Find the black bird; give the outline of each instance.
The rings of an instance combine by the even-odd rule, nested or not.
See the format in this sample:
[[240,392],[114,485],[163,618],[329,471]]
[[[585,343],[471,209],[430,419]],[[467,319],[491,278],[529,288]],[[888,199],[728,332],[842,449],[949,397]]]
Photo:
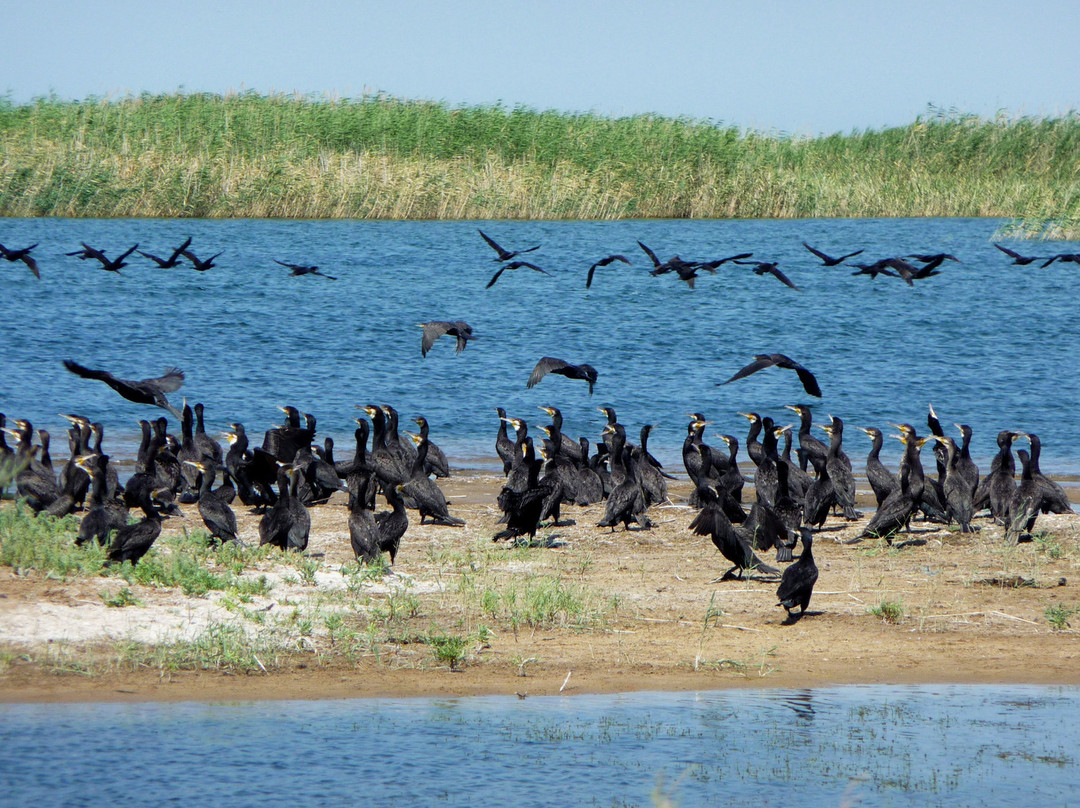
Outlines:
[[615,261],[619,261],[630,266],[631,262],[626,257],[620,254],[613,254],[601,259],[592,265],[588,271],[587,278],[586,289],[590,288],[592,283],[594,274],[597,268],[607,266]]
[[238,537],[236,516],[223,493],[212,489],[215,475],[214,465],[198,461],[183,461],[199,470],[200,476],[198,510],[211,537],[217,539],[221,542],[231,541],[243,544]]
[[[317,275],[332,280],[337,280],[337,277],[327,275],[321,272],[318,266],[311,266],[294,264],[280,261],[276,259],[272,259],[278,264],[291,270],[290,276]],[[210,261],[214,260],[211,257]]]
[[877,274],[883,274],[892,277],[900,277],[891,267],[893,262],[901,259],[887,258],[869,264],[853,263],[851,266],[857,267],[857,271],[850,273],[854,276],[859,275],[868,275],[872,278],[876,278]]
[[178,420],[182,420],[182,414],[167,401],[165,394],[177,391],[184,383],[184,371],[174,367],[168,367],[161,377],[145,379],[139,381],[120,379],[106,371],[89,369],[71,360],[64,360],[63,364],[69,371],[81,377],[103,381],[126,399],[135,403],[158,406],[171,412]]
[[864,252],[863,249],[838,257],[833,257],[815,248],[804,241],[801,243],[806,249],[822,260],[824,266],[830,267],[839,265],[849,258],[851,258]]
[[503,248],[487,235],[478,229],[480,235],[498,254],[497,258],[492,260],[499,262],[505,262],[519,255],[531,252],[539,249],[540,245],[535,246],[527,249],[515,251],[508,251]]
[[660,261],[653,250],[638,240],[637,243],[650,259],[654,265],[654,269],[650,271],[650,275],[657,276],[673,271],[694,290],[698,270],[703,269],[715,275],[716,268],[723,260],[706,265],[699,262],[687,262],[676,255],[664,262]]
[[444,335],[449,335],[456,338],[456,345],[455,352],[460,353],[466,348],[468,340],[475,338],[472,327],[464,321],[433,321],[419,324],[423,331],[421,348],[424,358],[437,339]]
[[192,252],[186,249],[180,253],[192,262],[193,268],[197,271],[203,272],[217,266],[214,262],[216,258],[223,254],[224,250],[220,251],[216,254],[205,260],[201,260]]
[[902,259],[891,259],[898,275],[910,286],[914,285],[913,280],[922,279],[940,274],[938,268],[948,256],[944,254],[939,254],[935,256],[928,256],[929,260],[924,262],[924,266],[916,268]]
[[704,506],[688,527],[696,535],[709,536],[719,551],[733,566],[719,580],[730,580],[737,571],[741,579],[744,569],[763,575],[778,575],[780,571],[764,563],[754,552],[748,537],[735,528],[725,514],[715,490],[710,486],[699,485],[697,489],[698,497]]
[[960,264],[960,260],[951,254],[945,253],[937,253],[935,254],[910,254],[904,257],[914,259],[922,263],[926,264],[935,262],[939,263],[945,260],[951,260]]
[[715,260],[701,262],[697,262],[698,266],[703,269],[715,269],[727,262],[737,262],[742,259],[751,258],[754,254],[750,252],[748,253],[742,253]]
[[498,406],[496,409],[499,419],[499,425],[496,440],[496,451],[503,463],[504,476],[508,475],[513,464],[515,456],[515,442],[509,439],[506,428],[507,423],[511,423],[513,420],[508,418],[505,410]]
[[787,610],[789,618],[796,605],[800,607],[800,617],[805,613],[818,577],[818,569],[812,556],[812,532],[803,526],[800,530],[803,548],[799,559],[785,569],[777,592],[778,604]]
[[120,563],[128,561],[135,565],[150,549],[161,533],[162,521],[162,514],[158,507],[158,496],[166,496],[170,493],[159,489],[145,495],[140,503],[145,515],[142,521],[118,529],[109,545],[107,554],[110,561]]
[[1072,253],[1062,253],[1051,257],[1041,265],[1043,269],[1056,261],[1060,261],[1063,263],[1075,263],[1080,264],[1080,254]]
[[1013,259],[1013,264],[1018,265],[1027,265],[1037,261],[1044,260],[1043,257],[1029,256],[1024,256],[1011,249],[996,243],[992,245]]
[[75,253],[68,253],[79,255],[81,259],[93,258],[97,260],[102,264],[101,269],[105,271],[109,271],[119,273],[120,268],[127,266],[125,259],[138,249],[138,244],[136,244],[114,260],[110,260],[102,251],[88,246],[84,241],[82,244],[84,249]]
[[139,250],[139,254],[155,262],[159,268],[166,269],[173,268],[179,265],[179,260],[182,254],[191,244],[192,238],[188,237],[180,246],[173,251],[168,259],[163,259],[156,255]]
[[597,370],[588,364],[576,365],[570,364],[563,360],[552,357],[542,357],[534,368],[527,383],[527,388],[532,388],[537,384],[549,373],[555,373],[571,379],[587,380],[589,386],[589,392],[591,396],[598,377]]
[[777,262],[753,261],[734,261],[738,264],[753,266],[753,272],[757,275],[761,276],[766,274],[770,274],[787,286],[798,291],[803,291],[799,287],[786,276],[783,272],[779,270]]
[[508,264],[504,264],[492,277],[484,288],[489,288],[494,285],[503,272],[509,270],[514,270],[522,267],[526,267],[542,273],[546,275],[552,274],[536,265],[526,261],[514,261]]
[[21,261],[32,271],[36,278],[40,279],[40,272],[36,260],[29,254],[38,244],[36,243],[27,247],[19,249],[11,250],[0,244],[0,255],[10,262]]
[[817,397],[821,397],[822,393],[814,374],[806,368],[786,355],[780,354],[762,355],[754,355],[754,361],[741,369],[725,382],[718,383],[718,387],[753,374],[759,371],[773,366],[796,371],[805,390],[808,394]]

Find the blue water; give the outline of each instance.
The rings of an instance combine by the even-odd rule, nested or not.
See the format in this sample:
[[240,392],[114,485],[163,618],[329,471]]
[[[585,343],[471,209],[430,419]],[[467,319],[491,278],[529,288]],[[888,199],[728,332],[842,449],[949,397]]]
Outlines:
[[1080,743],[1080,689],[1074,687],[984,686],[863,686],[838,688],[535,698],[493,698],[150,704],[0,705],[0,794],[5,805],[241,805],[245,806],[430,805],[601,806],[654,804],[654,792],[684,805],[864,806],[1075,805]]
[[[0,383],[0,410],[56,432],[67,427],[57,414],[76,410],[106,424],[106,449],[118,457],[133,455],[140,417],[156,417],[160,411],[126,402],[102,384],[73,377],[60,364],[67,356],[128,378],[156,376],[169,364],[184,368],[188,381],[175,397],[204,402],[213,432],[239,419],[255,434],[280,421],[279,405],[292,404],[319,417],[320,433],[335,437],[340,458],[350,451],[356,403],[393,403],[407,419],[424,413],[438,442],[460,466],[492,467],[497,405],[538,425],[547,421],[537,405],[561,406],[569,434],[598,439],[604,421],[597,406],[612,405],[633,435],[645,423],[658,423],[649,448],[677,466],[688,411],[704,411],[719,431],[745,436],[747,423],[736,412],[750,409],[790,423],[784,404],[808,400],[793,372],[772,369],[722,388],[716,385],[760,352],[785,352],[816,372],[825,396],[813,405],[817,421],[835,413],[854,427],[906,420],[923,431],[929,402],[947,426],[961,420],[975,429],[974,454],[986,466],[1001,428],[1035,431],[1044,439],[1044,471],[1080,474],[1080,270],[1073,264],[1017,268],[990,244],[999,220],[972,219],[744,221],[490,222],[478,224],[506,247],[543,246],[527,256],[552,273],[552,278],[522,268],[483,288],[497,267],[474,222],[432,222],[0,219],[0,241],[12,248],[38,241],[40,283],[20,264],[0,263],[5,315],[0,325],[4,359]],[[824,268],[799,244],[803,239],[835,255],[863,246],[867,260],[916,252],[951,252],[962,260],[912,288],[893,278],[852,277],[848,268]],[[672,275],[652,278],[638,238],[662,256],[702,259],[751,250],[757,258],[776,260],[804,293],[735,265],[701,277],[694,292]],[[119,277],[64,254],[84,240],[115,256],[133,243],[161,255],[189,235],[200,258],[224,249],[216,270],[161,270],[136,254]],[[534,364],[544,354],[594,365],[601,375],[592,399],[584,383],[550,375],[530,391],[524,386]],[[418,323],[434,319],[466,319],[479,335],[460,356],[446,337],[422,360]],[[341,280],[290,276],[273,259],[318,265]],[[634,261],[599,269],[591,291],[583,285],[589,264],[614,251]],[[1075,243],[1013,245],[1038,255],[1077,250]],[[848,453],[861,457],[869,442],[851,428]],[[886,458],[894,464],[902,447],[890,440]]]

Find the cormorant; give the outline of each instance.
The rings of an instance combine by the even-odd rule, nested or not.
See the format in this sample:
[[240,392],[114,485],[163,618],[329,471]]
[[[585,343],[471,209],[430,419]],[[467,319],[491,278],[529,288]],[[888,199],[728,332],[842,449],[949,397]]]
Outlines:
[[436,340],[443,335],[449,335],[456,338],[455,352],[460,353],[466,348],[468,340],[475,338],[472,327],[464,321],[434,321],[418,324],[423,330],[421,349],[422,356],[426,356]]
[[180,246],[173,251],[168,259],[163,259],[156,255],[139,250],[140,255],[150,259],[156,263],[159,268],[166,269],[173,268],[179,265],[179,259],[184,251],[190,246],[192,240],[189,236]]
[[872,439],[872,447],[867,457],[865,468],[866,476],[877,501],[877,507],[880,508],[889,495],[900,485],[895,475],[888,471],[880,459],[879,454],[883,445],[883,433],[879,429],[871,427],[857,427]]
[[1030,444],[1030,464],[1032,475],[1040,490],[1040,499],[1039,508],[1044,513],[1050,513],[1061,514],[1074,512],[1065,490],[1060,485],[1043,474],[1040,467],[1041,443],[1039,436],[1033,433],[1026,434]]
[[29,254],[38,245],[36,243],[27,247],[19,249],[9,249],[0,243],[0,255],[10,262],[21,261],[27,266],[37,279],[40,279],[40,273],[38,265],[34,257]]
[[106,371],[89,369],[71,360],[62,360],[65,368],[80,377],[102,381],[116,391],[124,398],[135,403],[153,405],[167,410],[181,421],[183,415],[168,402],[165,394],[177,391],[184,383],[184,372],[177,367],[167,367],[164,374],[160,377],[140,380],[129,380],[121,379]]
[[495,408],[499,418],[499,425],[495,445],[496,451],[503,463],[504,476],[508,475],[513,464],[515,455],[514,450],[515,442],[510,440],[506,430],[507,423],[511,423],[511,419],[507,418],[506,411],[501,407]]
[[784,570],[777,592],[778,604],[787,610],[789,618],[796,605],[800,607],[800,617],[804,614],[812,596],[813,589],[818,577],[818,569],[813,558],[812,551],[813,536],[808,528],[800,528],[803,549],[799,559]]
[[552,274],[536,265],[526,261],[515,261],[503,265],[499,268],[486,285],[485,288],[491,288],[505,271],[518,269],[523,267],[528,268],[546,275]]
[[532,388],[538,383],[549,373],[559,374],[571,379],[586,380],[589,385],[589,394],[592,395],[598,376],[596,369],[587,364],[573,365],[561,359],[550,357],[542,357],[537,363],[532,372],[527,383],[527,388]]
[[738,264],[749,265],[753,266],[753,272],[757,275],[762,276],[766,274],[770,274],[785,285],[797,291],[803,291],[799,287],[786,276],[783,272],[779,270],[777,262],[755,261],[734,261]]
[[427,419],[421,415],[413,419],[420,429],[419,436],[422,441],[428,441],[428,451],[425,464],[425,473],[440,478],[447,478],[451,476],[450,468],[446,456],[442,449],[429,440],[429,425]]
[[822,260],[824,266],[829,267],[836,266],[842,263],[849,258],[853,257],[862,253],[863,249],[837,257],[833,257],[809,245],[807,242],[803,241],[801,245]]
[[1008,256],[1013,259],[1013,265],[1027,265],[1037,261],[1044,260],[1044,257],[1028,257],[1020,254],[1011,249],[996,243],[992,243],[995,247]]
[[214,262],[224,251],[220,251],[216,254],[205,260],[201,260],[192,252],[187,248],[180,253],[185,257],[189,259],[192,263],[194,271],[204,272],[216,266]]
[[806,392],[810,395],[821,398],[822,394],[816,378],[812,372],[794,360],[782,354],[754,355],[755,361],[739,370],[725,382],[717,383],[721,386],[746,377],[761,370],[774,366],[785,369],[795,370]]
[[698,496],[703,504],[702,509],[691,522],[689,529],[697,535],[709,537],[720,552],[734,566],[722,575],[720,580],[729,580],[737,570],[740,579],[744,570],[756,571],[764,575],[779,575],[780,571],[766,564],[755,554],[748,538],[740,533],[731,523],[720,504],[716,491],[707,486],[698,486]]
[[332,280],[337,280],[337,277],[327,275],[321,272],[318,266],[299,265],[280,261],[276,259],[272,259],[278,264],[289,269],[291,277],[308,275],[317,275]]
[[134,565],[146,554],[160,535],[162,524],[162,515],[157,506],[157,496],[170,494],[159,489],[144,495],[140,505],[145,515],[142,521],[118,529],[108,547],[107,555],[110,561],[118,563],[129,561]]
[[212,488],[215,477],[214,465],[198,461],[184,461],[200,471],[200,480],[198,510],[211,537],[217,539],[222,543],[230,541],[244,544],[239,540],[236,517],[225,496]]
[[631,262],[626,257],[620,254],[613,254],[601,259],[592,265],[588,271],[587,278],[586,289],[590,288],[592,283],[594,274],[597,268],[607,266],[615,261],[619,261],[630,266]]
[[389,552],[391,565],[394,563],[400,547],[400,542],[408,527],[408,517],[402,494],[402,486],[392,486],[385,489],[384,495],[392,510],[377,513],[375,518],[380,532],[379,546],[381,551]]
[[960,472],[958,468],[959,451],[954,440],[950,437],[935,436],[936,440],[946,448],[946,473],[942,483],[945,511],[950,520],[954,520],[959,524],[961,533],[973,533],[971,523],[974,513],[972,498],[972,491],[967,481]]
[[478,229],[478,231],[482,238],[498,253],[498,257],[492,260],[499,262],[505,262],[519,255],[531,252],[537,250],[542,245],[537,245],[527,249],[512,251],[505,250],[492,239],[484,233]]

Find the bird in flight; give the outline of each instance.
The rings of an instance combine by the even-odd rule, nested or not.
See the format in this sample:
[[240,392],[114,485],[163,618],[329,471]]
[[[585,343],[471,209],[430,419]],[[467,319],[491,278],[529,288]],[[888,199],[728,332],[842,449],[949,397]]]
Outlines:
[[189,259],[192,263],[194,270],[203,272],[217,266],[214,262],[216,258],[223,254],[224,250],[216,254],[205,260],[200,260],[194,253],[187,249],[180,253],[185,257]]
[[515,251],[508,251],[502,247],[482,231],[477,230],[482,237],[497,253],[498,257],[492,260],[499,262],[505,262],[519,255],[537,250],[542,245],[537,245],[527,249]]
[[1040,260],[1045,260],[1041,257],[1029,256],[1024,256],[1013,250],[996,243],[993,243],[995,247],[1013,259],[1013,263],[1017,265],[1027,265]]
[[104,252],[96,248],[89,246],[85,242],[81,242],[83,249],[65,254],[78,256],[82,260],[93,258],[97,260],[102,264],[101,269],[105,271],[111,271],[119,274],[119,269],[127,265],[125,259],[138,249],[138,243],[114,260],[108,259]]
[[465,349],[468,340],[474,338],[472,326],[463,321],[433,321],[419,324],[424,329],[421,343],[422,356],[426,356],[436,340],[444,334],[456,337],[456,353],[460,353]]
[[1041,265],[1043,269],[1056,261],[1060,261],[1063,263],[1076,263],[1080,264],[1080,254],[1075,254],[1063,253],[1052,256]]
[[822,393],[815,376],[811,371],[786,355],[780,354],[754,355],[754,361],[736,372],[732,377],[717,385],[725,385],[748,376],[759,371],[773,366],[796,371],[805,390],[808,394],[817,397],[821,397]]
[[767,274],[771,274],[784,284],[789,287],[798,291],[802,291],[799,287],[790,280],[783,272],[779,270],[777,262],[753,261],[740,261],[734,263],[753,266],[753,272],[760,276]]
[[19,249],[9,249],[0,243],[0,255],[10,262],[21,261],[29,268],[36,278],[40,279],[40,272],[36,260],[29,254],[38,244],[36,243],[27,247]]
[[803,240],[802,244],[806,249],[822,260],[824,266],[829,267],[839,265],[847,259],[860,254],[865,251],[862,249],[856,251],[839,257],[833,257],[811,246]]
[[524,261],[514,261],[500,267],[498,271],[493,276],[490,281],[486,284],[485,288],[489,288],[494,285],[504,271],[517,269],[523,267],[529,268],[547,275],[551,274],[534,264]]
[[631,262],[626,257],[620,254],[613,254],[601,259],[592,265],[588,271],[587,278],[586,289],[590,288],[593,280],[594,274],[597,268],[607,266],[615,261],[619,261],[630,266]]
[[527,383],[527,388],[532,388],[538,383],[549,373],[559,374],[571,379],[578,379],[587,381],[589,385],[589,392],[591,396],[598,377],[597,370],[588,364],[574,365],[555,357],[542,357],[535,366]]
[[135,403],[153,405],[167,410],[173,414],[178,420],[182,420],[182,415],[167,400],[165,394],[177,391],[184,383],[184,372],[176,367],[168,367],[161,377],[145,379],[136,381],[121,379],[106,371],[87,368],[71,360],[64,360],[63,364],[67,370],[81,377],[102,381],[112,388],[124,398]]
[[179,259],[184,252],[191,244],[192,238],[188,237],[180,246],[173,251],[168,259],[163,259],[156,255],[145,252],[138,249],[139,254],[155,262],[159,268],[166,269],[173,268],[179,265]]
[[291,270],[290,276],[317,275],[332,280],[337,280],[336,276],[330,276],[325,274],[320,271],[318,266],[313,266],[299,265],[280,261],[276,259],[272,259],[278,264]]

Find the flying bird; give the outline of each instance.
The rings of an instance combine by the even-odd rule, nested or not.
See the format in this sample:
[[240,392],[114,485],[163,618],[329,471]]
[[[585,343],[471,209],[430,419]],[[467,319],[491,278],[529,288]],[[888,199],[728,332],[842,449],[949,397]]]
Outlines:
[[962,263],[954,255],[946,253],[937,253],[935,254],[910,254],[904,257],[914,259],[922,263],[927,264],[936,262],[935,266],[945,260],[951,260],[958,263]]
[[422,356],[426,356],[436,340],[444,334],[456,337],[456,353],[460,353],[465,349],[468,340],[474,338],[472,326],[463,321],[433,321],[419,324],[424,329],[421,343]]
[[506,250],[484,233],[478,229],[479,233],[486,242],[498,253],[498,257],[492,260],[499,262],[505,262],[519,255],[537,250],[542,245],[537,245],[527,249],[515,251],[510,251]]
[[527,388],[531,388],[541,381],[543,377],[550,373],[562,375],[570,379],[586,380],[589,385],[589,394],[592,395],[594,386],[598,377],[596,369],[587,364],[573,365],[561,359],[550,357],[542,357],[535,366],[527,383]]
[[272,259],[278,264],[291,270],[290,276],[317,275],[332,280],[337,280],[336,276],[330,276],[325,274],[320,271],[318,266],[313,266],[299,265],[280,261],[276,259]]
[[161,377],[145,379],[136,381],[121,379],[106,371],[89,369],[71,360],[62,360],[66,369],[81,377],[102,381],[112,388],[124,398],[135,403],[153,405],[167,410],[173,414],[178,420],[182,420],[182,415],[167,400],[165,394],[177,391],[184,383],[184,372],[176,367],[168,367]]
[[799,287],[790,280],[783,272],[779,270],[777,262],[753,261],[740,261],[734,263],[753,266],[753,272],[760,276],[767,274],[771,274],[785,285],[798,291],[802,291]]
[[189,250],[185,249],[180,253],[192,262],[193,268],[197,271],[203,272],[217,266],[213,261],[222,254],[224,250],[220,251],[216,254],[205,260],[198,259],[196,255]]
[[108,259],[104,252],[95,248],[91,247],[84,242],[82,242],[83,249],[66,255],[75,255],[84,260],[91,258],[98,260],[102,264],[101,269],[105,271],[109,271],[119,273],[120,268],[127,266],[125,259],[138,249],[138,244],[136,244],[114,260]]
[[592,283],[594,274],[597,268],[607,266],[615,261],[619,261],[630,266],[631,262],[626,257],[620,254],[613,254],[601,259],[592,265],[588,271],[587,278],[586,289],[590,288]]
[[1029,256],[1024,256],[1011,249],[996,243],[992,243],[995,247],[1013,259],[1013,264],[1018,265],[1027,265],[1040,260],[1044,260],[1043,257]]
[[889,258],[880,260],[870,264],[852,263],[858,269],[851,275],[868,275],[872,278],[876,278],[877,274],[883,274],[892,277],[899,277],[898,273],[889,268],[892,262],[900,260],[900,259]]
[[156,255],[145,252],[138,249],[139,254],[155,262],[159,268],[166,269],[173,268],[179,265],[179,260],[184,251],[191,245],[192,238],[188,237],[179,247],[173,250],[169,258],[163,259]]
[[1080,264],[1080,254],[1074,254],[1062,253],[1051,257],[1041,265],[1043,269],[1056,261],[1060,261],[1063,263],[1075,263]]
[[40,272],[36,261],[29,253],[39,244],[36,243],[27,247],[19,249],[9,249],[0,243],[0,254],[4,258],[11,262],[22,261],[32,272],[36,278],[40,279]]
[[863,249],[838,257],[833,257],[811,246],[803,240],[802,244],[806,249],[822,260],[824,266],[829,267],[838,265],[844,262],[846,259],[851,258],[864,252]]
[[811,371],[786,355],[780,354],[762,355],[754,355],[754,361],[741,369],[725,382],[718,383],[718,386],[728,384],[739,379],[744,378],[766,368],[775,366],[784,369],[795,370],[806,392],[810,395],[821,398],[822,394],[815,376]]
[[547,275],[552,274],[533,264],[525,261],[514,261],[500,267],[500,268],[486,285],[485,288],[489,288],[494,285],[503,272],[509,270],[514,270],[523,267],[529,268]]

